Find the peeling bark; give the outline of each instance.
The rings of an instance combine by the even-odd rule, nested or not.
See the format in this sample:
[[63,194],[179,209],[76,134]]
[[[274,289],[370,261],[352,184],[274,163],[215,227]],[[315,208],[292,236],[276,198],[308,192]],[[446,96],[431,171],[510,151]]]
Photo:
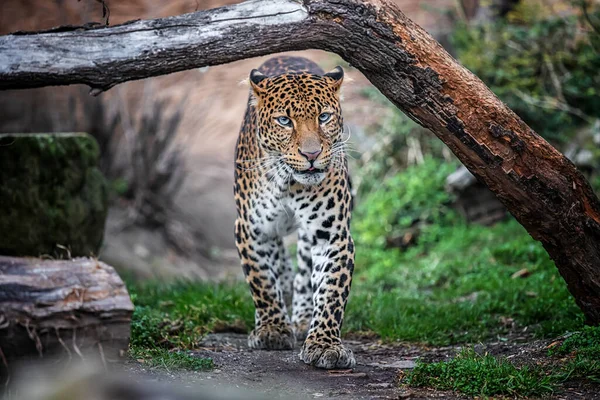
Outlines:
[[426,32],[404,16],[396,6],[384,0],[252,0],[241,4],[169,18],[134,22],[116,27],[85,30],[71,28],[44,33],[0,36],[0,89],[9,89],[81,83],[88,85],[98,93],[122,82],[283,51],[315,48],[337,53],[359,70],[385,95],[410,117],[433,132],[450,148],[469,170],[490,188],[534,238],[540,241],[553,259],[589,323],[600,324],[600,203],[588,183],[569,160],[533,131],[509,109],[475,76],[459,64]]

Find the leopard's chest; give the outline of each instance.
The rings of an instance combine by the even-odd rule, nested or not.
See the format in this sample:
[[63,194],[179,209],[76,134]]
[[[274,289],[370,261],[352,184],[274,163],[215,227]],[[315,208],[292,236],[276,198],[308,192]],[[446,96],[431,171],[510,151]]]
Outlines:
[[324,211],[318,212],[314,210],[321,208],[322,200],[319,192],[313,188],[304,188],[299,185],[285,185],[281,187],[262,187],[254,192],[250,198],[248,218],[253,226],[266,235],[272,237],[286,235],[293,232],[298,226],[303,225],[314,220],[316,222],[326,216]]

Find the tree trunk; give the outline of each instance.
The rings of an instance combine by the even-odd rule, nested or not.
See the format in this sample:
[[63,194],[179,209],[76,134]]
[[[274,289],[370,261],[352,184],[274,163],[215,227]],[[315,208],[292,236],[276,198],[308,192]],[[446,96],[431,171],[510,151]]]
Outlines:
[[600,204],[588,183],[569,160],[533,131],[509,109],[475,76],[459,64],[426,32],[404,16],[394,4],[384,0],[252,0],[237,5],[161,19],[134,22],[114,27],[88,30],[63,28],[44,33],[8,35],[0,38],[0,88],[6,89],[82,83],[91,86],[95,94],[122,82],[198,67],[225,63],[245,58],[283,51],[314,48],[335,52],[363,73],[377,88],[410,117],[433,132],[448,146],[470,171],[489,187],[533,237],[541,242],[553,259],[589,323],[600,324]]
[[33,258],[21,258],[0,256],[0,369],[14,359],[61,354],[70,357],[80,357],[92,353],[105,361],[115,359],[128,348],[131,317],[134,308],[124,284],[113,268],[95,259],[85,258],[76,258],[72,260],[44,260]]

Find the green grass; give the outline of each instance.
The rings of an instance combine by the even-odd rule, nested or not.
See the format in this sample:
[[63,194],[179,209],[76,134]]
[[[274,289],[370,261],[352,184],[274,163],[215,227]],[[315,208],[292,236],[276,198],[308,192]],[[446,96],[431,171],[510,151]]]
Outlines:
[[152,282],[141,284],[130,282],[128,286],[135,306],[131,327],[130,353],[133,358],[145,360],[150,366],[161,366],[169,368],[202,369],[210,368],[212,360],[199,358],[190,355],[185,351],[197,348],[200,340],[217,325],[230,324],[237,326],[250,326],[253,320],[253,306],[246,287],[240,285],[182,282],[167,284]]
[[568,361],[562,368],[558,375],[562,380],[566,380],[574,378],[584,378],[600,384],[600,327],[594,327],[586,326],[583,330],[574,333],[565,340],[560,346],[551,348],[549,352],[550,355],[566,357]]
[[574,333],[561,344],[550,349],[548,355],[559,357],[558,360],[550,358],[539,365],[527,365],[517,366],[505,358],[499,358],[487,354],[479,355],[471,348],[464,349],[452,360],[445,362],[428,363],[418,362],[414,370],[409,373],[402,383],[408,386],[425,386],[443,390],[452,390],[471,395],[489,396],[498,395],[521,396],[540,396],[556,390],[560,384],[568,380],[581,379],[600,383],[600,327],[585,327],[582,331]]
[[569,336],[556,350],[552,349],[550,350],[550,354],[567,354],[575,352],[580,355],[600,360],[600,327],[596,327],[586,326],[582,331],[576,332]]
[[[563,280],[541,246],[532,240],[516,222],[510,221],[491,227],[468,226],[461,222],[449,227],[430,226],[421,234],[422,242],[416,247],[404,252],[394,249],[374,248],[357,236],[357,261],[354,281],[345,319],[345,332],[370,331],[388,340],[402,340],[437,345],[474,342],[505,334],[508,329],[502,321],[510,319],[540,337],[550,337],[581,329],[583,325],[583,317],[567,290]],[[254,309],[245,283],[218,286],[208,283],[181,283],[170,284],[151,283],[142,285],[130,285],[133,299],[136,306],[132,324],[132,346],[166,348],[193,349],[204,335],[213,330],[215,324],[252,328]],[[524,268],[529,271],[530,276],[512,279],[511,274]]]
[[[532,239],[516,221],[511,220],[489,227],[466,224],[448,205],[452,199],[443,189],[445,178],[456,166],[429,159],[424,165],[410,168],[384,183],[367,197],[360,199],[353,219],[356,248],[356,263],[353,291],[350,297],[345,325],[346,330],[374,332],[385,339],[414,341],[437,345],[474,342],[504,334],[509,330],[504,322],[509,319],[540,337],[551,337],[583,328],[583,316],[568,291],[554,264],[540,244]],[[385,248],[385,238],[400,234],[416,222],[422,226],[417,245],[405,251]],[[523,269],[527,270],[526,276],[512,279],[512,274]]]
[[539,396],[553,391],[555,387],[552,377],[548,376],[542,368],[537,366],[523,366],[518,368],[507,360],[487,355],[477,354],[471,347],[461,351],[453,360],[446,362],[428,363],[417,363],[416,367],[408,376],[404,382],[409,386],[425,386],[443,390],[452,390],[475,396],[509,395],[530,396]]
[[[490,228],[465,225],[463,222],[447,228],[429,227],[421,234],[424,241],[434,236],[441,238],[425,249],[421,246],[402,252],[395,250],[375,250],[360,254],[366,250],[357,243],[357,263],[354,287],[348,307],[346,329],[375,332],[384,338],[416,341],[439,345],[478,341],[507,332],[501,321],[511,318],[521,327],[529,326],[532,332],[541,337],[552,337],[583,326],[583,317],[552,262],[539,244],[534,242],[519,224],[511,221]],[[526,268],[529,276],[511,279],[513,273]]]
[[140,362],[149,367],[154,367],[163,368],[168,370],[175,369],[183,369],[195,371],[209,370],[214,367],[212,359],[194,356],[184,351],[171,351],[160,348],[146,348],[134,346],[130,349],[130,356]]

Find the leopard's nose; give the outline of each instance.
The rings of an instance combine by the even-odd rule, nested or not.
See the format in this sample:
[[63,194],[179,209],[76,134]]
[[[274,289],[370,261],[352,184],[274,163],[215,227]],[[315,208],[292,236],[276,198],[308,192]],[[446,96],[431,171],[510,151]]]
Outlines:
[[322,149],[317,150],[317,151],[310,152],[306,152],[302,151],[299,147],[298,151],[300,155],[301,154],[304,157],[309,161],[313,161],[317,159],[317,157],[321,154],[322,150]]

